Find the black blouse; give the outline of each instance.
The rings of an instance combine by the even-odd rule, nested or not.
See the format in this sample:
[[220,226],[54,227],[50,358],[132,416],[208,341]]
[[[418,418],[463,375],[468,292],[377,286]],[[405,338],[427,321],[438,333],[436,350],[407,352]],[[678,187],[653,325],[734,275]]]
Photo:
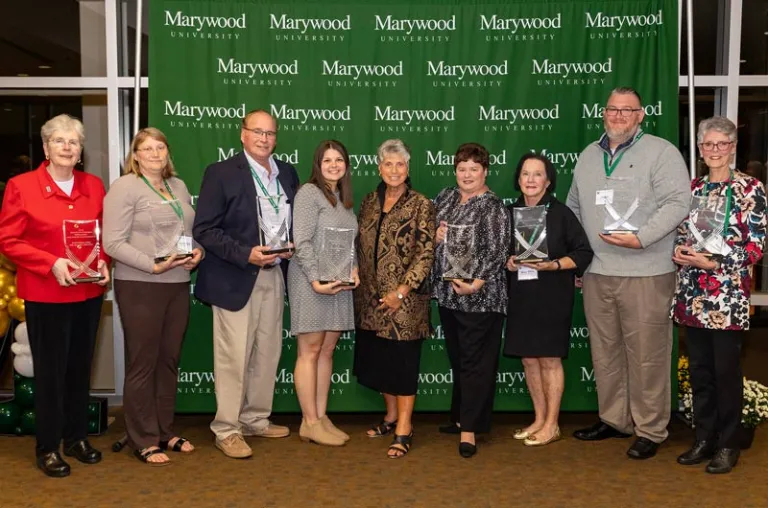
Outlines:
[[443,189],[434,200],[437,214],[437,225],[442,221],[457,225],[475,225],[475,249],[477,253],[476,265],[473,275],[476,279],[484,280],[485,284],[477,293],[469,295],[459,295],[454,292],[450,282],[443,281],[442,276],[446,269],[444,255],[444,241],[435,248],[435,261],[432,273],[433,297],[437,299],[440,306],[465,312],[495,312],[505,314],[507,307],[507,294],[505,268],[508,246],[510,242],[510,217],[500,198],[490,191],[470,199],[463,204],[459,204],[460,193],[457,187]]

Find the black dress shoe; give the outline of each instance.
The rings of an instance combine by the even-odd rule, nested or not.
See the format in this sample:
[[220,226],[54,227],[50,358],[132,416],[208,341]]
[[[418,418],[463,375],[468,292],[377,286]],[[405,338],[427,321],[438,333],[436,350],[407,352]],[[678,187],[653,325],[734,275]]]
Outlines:
[[67,456],[74,457],[82,463],[93,464],[100,462],[102,458],[102,453],[91,446],[87,439],[84,439],[76,442],[65,449],[64,454]]
[[714,456],[706,468],[706,472],[713,474],[722,474],[729,473],[737,464],[740,453],[740,449],[726,448],[721,448],[716,451]]
[[691,449],[682,454],[677,458],[677,462],[682,465],[695,465],[712,458],[715,452],[716,447],[714,441],[702,440],[700,441],[696,440]]
[[466,442],[461,442],[459,445],[459,454],[465,458],[469,458],[475,455],[477,451],[477,445]]
[[70,475],[70,467],[68,463],[64,461],[58,451],[50,452],[51,453],[39,454],[36,459],[38,469],[41,469],[48,477],[65,477]]
[[578,430],[573,433],[574,437],[580,440],[589,441],[596,441],[611,438],[626,438],[631,437],[631,434],[625,434],[608,425],[601,421],[596,424],[588,428]]
[[630,458],[637,459],[647,459],[655,456],[660,444],[643,437],[639,437],[628,450],[627,454]]
[[450,424],[442,426],[439,427],[439,431],[440,433],[451,434],[458,434],[461,432],[460,428],[457,424],[453,423]]

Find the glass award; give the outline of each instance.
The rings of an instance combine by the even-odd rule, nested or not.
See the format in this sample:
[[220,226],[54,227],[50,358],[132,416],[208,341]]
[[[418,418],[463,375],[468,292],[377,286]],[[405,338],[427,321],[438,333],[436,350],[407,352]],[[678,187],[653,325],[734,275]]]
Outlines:
[[148,211],[150,218],[150,234],[154,247],[154,262],[158,263],[168,260],[174,253],[177,259],[193,257],[191,237],[185,235],[183,218],[176,212],[182,210],[180,201],[176,200],[164,201],[151,201],[148,205]]
[[449,224],[447,227],[444,243],[443,253],[445,270],[441,278],[446,281],[459,280],[468,283],[473,282],[474,278],[472,273],[474,263],[476,258],[475,247],[475,230],[474,225],[453,225]]
[[259,222],[261,245],[268,247],[264,254],[276,254],[293,251],[294,249],[291,236],[291,212],[290,205],[285,194],[270,196],[258,196]]
[[720,256],[725,254],[731,249],[725,242],[724,237],[726,214],[726,197],[714,195],[712,196],[693,196],[691,203],[688,224],[687,245],[695,251],[708,256]]
[[513,207],[515,251],[515,263],[536,263],[548,260],[548,247],[546,239],[547,234],[546,225],[547,207],[543,205],[530,207]]
[[319,254],[319,282],[325,284],[340,281],[342,286],[354,286],[353,274],[355,251],[355,230],[351,228],[324,227],[322,231],[321,248]]
[[626,233],[638,234],[639,226],[633,220],[633,216],[639,207],[638,183],[635,178],[615,177],[608,177],[605,189],[596,191],[596,204],[603,211],[603,234]]
[[79,283],[103,281],[104,276],[99,273],[98,268],[100,249],[100,226],[98,220],[64,220],[62,226],[66,258],[78,267],[71,272],[72,278]]

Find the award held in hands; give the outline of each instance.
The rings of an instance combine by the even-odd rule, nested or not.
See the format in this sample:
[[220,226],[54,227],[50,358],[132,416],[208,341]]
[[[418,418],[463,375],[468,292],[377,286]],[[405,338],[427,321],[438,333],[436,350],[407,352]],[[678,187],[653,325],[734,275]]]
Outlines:
[[473,282],[474,278],[472,273],[474,263],[476,258],[475,247],[475,230],[474,225],[454,225],[448,224],[446,232],[443,251],[445,271],[442,276],[443,280],[449,281],[458,280],[468,283]]
[[638,184],[634,178],[616,177],[608,177],[605,189],[596,191],[596,206],[602,206],[604,221],[603,234],[628,233],[637,234],[639,227],[633,220],[633,216],[639,207]]
[[515,258],[515,263],[536,263],[548,260],[548,247],[546,239],[547,234],[546,225],[547,207],[542,205],[530,207],[517,207],[513,209],[514,222]]
[[290,205],[285,194],[279,194],[271,196],[258,196],[259,221],[261,244],[269,248],[263,253],[269,255],[294,251],[291,235],[291,214]]
[[154,263],[160,263],[167,260],[173,255],[178,259],[193,257],[192,248],[192,239],[184,233],[183,211],[180,201],[176,200],[150,201],[149,208],[151,236],[154,244]]
[[98,220],[64,220],[62,227],[66,258],[78,267],[71,272],[72,277],[77,283],[96,282],[103,280],[104,276],[99,273],[98,268],[100,249],[100,226]]
[[688,225],[688,232],[686,242],[689,247],[695,251],[709,257],[726,255],[731,249],[724,240],[724,235],[728,213],[727,208],[727,199],[721,196],[694,196],[691,202]]
[[319,282],[325,284],[340,281],[342,286],[355,286],[353,275],[355,251],[355,230],[351,228],[324,227],[322,231],[322,241],[319,256]]

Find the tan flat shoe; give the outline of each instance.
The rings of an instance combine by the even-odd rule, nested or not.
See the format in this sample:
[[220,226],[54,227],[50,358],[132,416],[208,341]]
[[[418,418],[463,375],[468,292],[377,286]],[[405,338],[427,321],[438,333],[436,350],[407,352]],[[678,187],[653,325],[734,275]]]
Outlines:
[[350,436],[335,426],[327,415],[324,415],[320,420],[325,427],[326,430],[332,434],[343,439],[345,442],[350,440]]
[[524,440],[524,445],[529,446],[543,446],[552,443],[561,439],[561,433],[559,427],[557,427],[555,432],[548,440],[540,441],[537,439],[535,434],[529,437]]
[[513,438],[517,440],[524,440],[530,436],[532,435],[532,433],[524,430],[522,429],[516,429],[513,434]]

